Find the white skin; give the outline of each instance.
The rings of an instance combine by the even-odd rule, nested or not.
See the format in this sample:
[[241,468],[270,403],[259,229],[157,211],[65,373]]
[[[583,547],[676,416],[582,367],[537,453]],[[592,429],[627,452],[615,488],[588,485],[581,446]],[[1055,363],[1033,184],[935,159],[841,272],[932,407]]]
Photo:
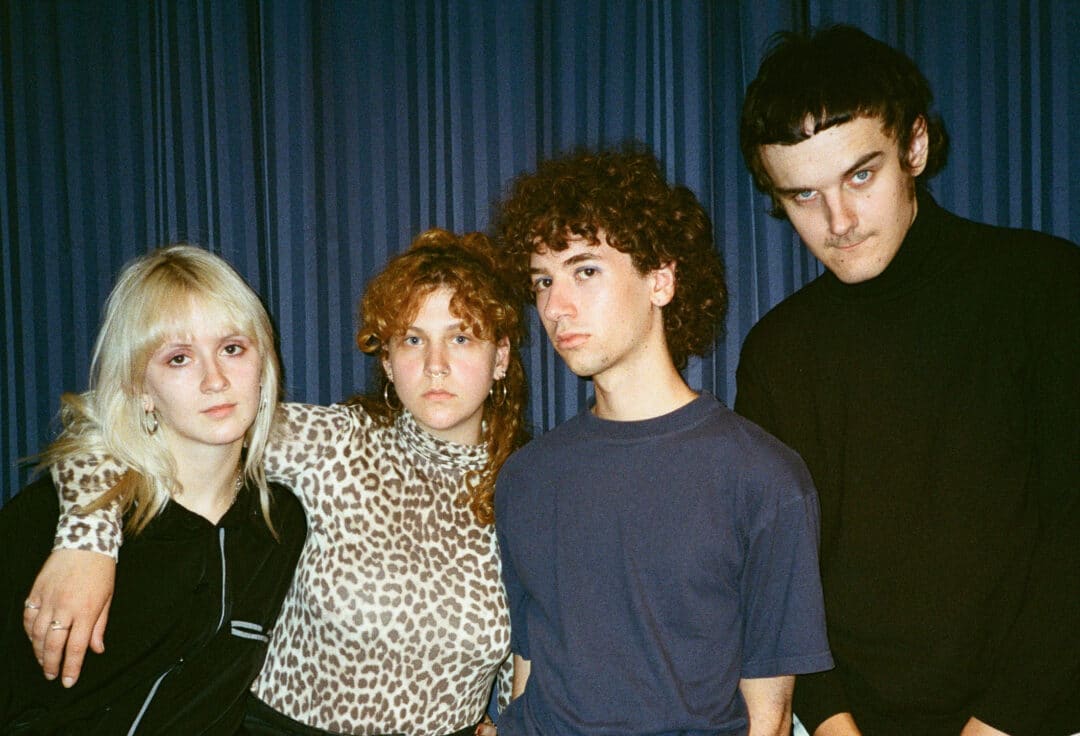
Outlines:
[[[173,501],[216,524],[233,502],[244,437],[259,409],[262,359],[252,338],[239,333],[218,313],[194,301],[185,321],[189,328],[168,337],[150,357],[138,400],[143,410],[155,410],[158,421],[157,435],[175,459],[181,492]],[[41,601],[41,608],[24,610],[24,624],[47,679],[56,678],[63,657],[63,685],[68,688],[76,682],[88,644],[99,653],[104,651],[104,634],[116,565],[110,557],[92,552],[63,550],[52,553],[38,579],[55,571],[58,595],[46,597],[35,587],[28,599]],[[49,630],[49,621],[71,621],[70,632]],[[84,595],[88,580],[101,583],[98,595]]]
[[[641,274],[629,256],[608,245],[606,234],[600,231],[597,246],[584,239],[571,239],[563,251],[541,248],[530,256],[531,281],[539,317],[556,351],[575,374],[593,379],[596,400],[594,411],[601,418],[618,421],[642,420],[671,413],[696,397],[675,368],[665,338],[662,310],[675,295],[676,279],[674,263]],[[794,677],[741,679],[739,686],[749,713],[752,736],[777,736],[791,732],[790,703]],[[513,697],[525,691],[532,663],[515,655]]]
[[[929,140],[924,119],[915,121],[908,151],[900,151],[896,137],[887,133],[878,118],[861,117],[822,131],[795,145],[772,144],[761,147],[762,162],[774,185],[773,192],[796,231],[812,254],[843,283],[854,284],[878,277],[894,259],[917,214],[914,180],[926,167]],[[834,714],[815,729],[814,736],[859,736],[860,730],[850,712]],[[1004,733],[972,717],[962,730],[962,736],[1000,736]]]
[[636,269],[630,256],[610,246],[603,231],[596,246],[583,239],[570,239],[567,249],[556,251],[543,248],[530,256],[530,274],[539,317],[555,349],[575,374],[593,379],[596,396],[595,412],[599,417],[623,421],[650,418],[673,411],[696,397],[674,368],[664,334],[662,310],[674,297],[675,279],[673,264],[642,274]]
[[450,303],[453,292],[442,287],[426,297],[405,333],[391,339],[387,355],[382,362],[384,369],[404,407],[411,412],[422,429],[439,439],[462,444],[478,444],[481,440],[481,428],[484,402],[495,381],[505,376],[509,360],[509,342],[504,338],[499,344],[478,338],[462,324],[461,318],[451,313]]
[[175,460],[182,492],[174,501],[216,523],[231,504],[244,436],[256,417],[259,408],[262,359],[252,339],[236,332],[213,313],[195,305],[187,323],[200,326],[189,334],[172,336],[152,354],[145,373],[142,400],[144,410],[155,410],[159,424],[158,432]]
[[916,120],[904,167],[896,138],[887,133],[878,118],[863,117],[826,129],[795,145],[770,144],[761,147],[762,162],[773,183],[773,193],[810,252],[843,283],[854,284],[880,276],[897,253],[917,213],[914,180],[925,168],[929,143],[924,119]]

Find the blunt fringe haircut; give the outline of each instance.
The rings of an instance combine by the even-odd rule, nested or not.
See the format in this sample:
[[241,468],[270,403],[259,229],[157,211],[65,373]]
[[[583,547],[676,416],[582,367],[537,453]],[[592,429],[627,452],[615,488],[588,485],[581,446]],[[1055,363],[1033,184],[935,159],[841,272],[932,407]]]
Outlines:
[[946,163],[949,139],[939,116],[930,112],[933,96],[928,82],[911,58],[853,26],[833,25],[811,33],[780,32],[771,37],[757,75],[747,89],[740,125],[740,148],[757,188],[772,198],[771,214],[782,219],[787,217],[773,192],[772,182],[762,162],[760,147],[773,144],[794,145],[821,131],[860,117],[879,119],[888,135],[897,141],[901,162],[906,166],[914,126],[921,117],[926,123],[929,143],[927,165],[916,181],[924,182],[938,173]]
[[160,248],[133,260],[124,268],[106,302],[103,320],[92,355],[89,389],[85,394],[65,394],[61,400],[62,434],[42,454],[43,466],[64,459],[110,456],[127,469],[97,501],[82,510],[87,511],[117,504],[125,517],[125,529],[135,534],[142,530],[171,497],[184,493],[177,478],[175,462],[160,433],[150,434],[142,427],[144,378],[150,357],[166,340],[195,332],[194,311],[197,306],[252,340],[261,360],[260,410],[246,435],[243,473],[247,482],[258,488],[263,517],[271,531],[270,498],[263,467],[264,448],[275,429],[281,372],[271,320],[259,298],[239,274],[221,258],[197,246],[182,244]]

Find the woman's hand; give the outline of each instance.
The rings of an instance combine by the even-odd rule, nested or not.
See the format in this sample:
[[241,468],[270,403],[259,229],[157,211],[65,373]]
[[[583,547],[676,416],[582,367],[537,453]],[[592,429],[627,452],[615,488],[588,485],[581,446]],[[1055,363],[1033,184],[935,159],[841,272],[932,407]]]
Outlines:
[[489,715],[485,714],[484,718],[477,727],[475,732],[476,736],[497,736],[497,728],[491,719]]
[[104,634],[115,583],[115,561],[107,555],[81,550],[54,550],[39,573],[25,603],[23,624],[47,680],[56,679],[63,662],[62,679],[63,687],[71,687],[78,679],[88,646],[98,653],[104,652]]

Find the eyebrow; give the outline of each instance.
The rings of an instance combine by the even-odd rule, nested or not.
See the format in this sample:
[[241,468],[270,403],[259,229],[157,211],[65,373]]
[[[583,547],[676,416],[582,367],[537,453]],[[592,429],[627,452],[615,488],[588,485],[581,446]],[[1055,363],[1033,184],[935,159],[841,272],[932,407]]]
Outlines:
[[[568,258],[556,265],[561,268],[563,268],[576,265],[580,263],[588,261],[601,260],[601,256],[595,252],[586,251]],[[547,273],[549,269],[543,268],[530,267],[530,274],[534,274]]]
[[[853,163],[843,174],[843,178],[849,177],[877,158],[883,156],[885,152],[879,150],[865,154]],[[797,194],[804,191],[808,191],[812,189],[811,187],[792,187],[788,188],[780,187],[776,187],[775,192],[782,194]]]

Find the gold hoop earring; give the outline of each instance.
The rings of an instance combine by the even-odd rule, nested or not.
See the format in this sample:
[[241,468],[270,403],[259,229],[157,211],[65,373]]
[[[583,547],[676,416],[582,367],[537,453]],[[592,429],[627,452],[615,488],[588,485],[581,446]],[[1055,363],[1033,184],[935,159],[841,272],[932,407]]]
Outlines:
[[391,382],[384,383],[383,397],[384,395],[384,402],[389,409],[393,412],[400,411],[403,407],[400,401],[400,397],[398,397],[398,405],[394,406],[391,402],[390,395]]
[[[489,390],[489,397],[494,408],[500,408],[505,404],[508,398],[508,389],[506,383],[503,381],[496,381]],[[500,392],[496,393],[495,389],[497,385],[500,389]]]
[[145,410],[142,416],[142,426],[145,432],[151,436],[155,434],[159,426],[159,422],[155,410],[151,409]]

